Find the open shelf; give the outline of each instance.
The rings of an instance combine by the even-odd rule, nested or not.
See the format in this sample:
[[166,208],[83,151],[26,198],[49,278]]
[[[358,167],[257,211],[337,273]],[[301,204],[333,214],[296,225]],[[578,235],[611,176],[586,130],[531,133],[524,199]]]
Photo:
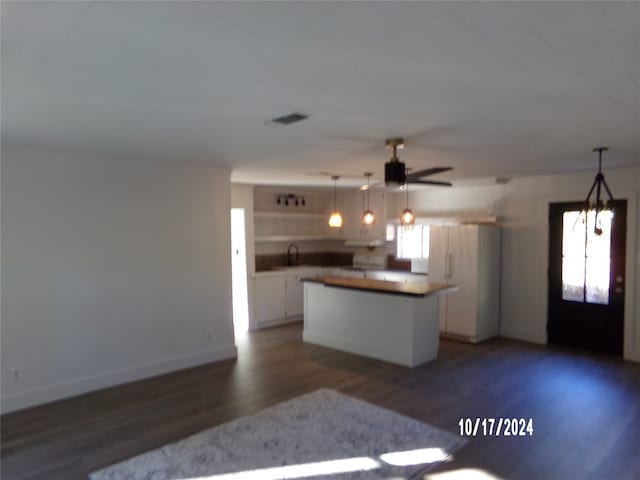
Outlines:
[[291,242],[296,241],[300,242],[311,241],[342,241],[344,240],[336,237],[332,237],[325,235],[271,235],[267,236],[256,236],[254,240],[258,243],[260,242],[264,243],[269,242]]
[[303,212],[263,212],[258,211],[254,212],[254,218],[274,218],[297,219],[309,219],[328,218],[329,214],[325,213]]

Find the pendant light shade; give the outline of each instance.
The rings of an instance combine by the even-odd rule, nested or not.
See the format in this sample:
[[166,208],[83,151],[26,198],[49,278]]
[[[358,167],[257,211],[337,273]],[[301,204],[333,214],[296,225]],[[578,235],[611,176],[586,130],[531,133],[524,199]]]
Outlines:
[[341,177],[337,176],[330,177],[334,180],[334,209],[330,216],[328,223],[331,228],[338,228],[342,227],[343,222],[342,217],[340,213],[337,209],[337,180]]
[[342,219],[341,215],[339,211],[336,211],[332,212],[328,223],[330,227],[335,228],[340,228],[342,225]]
[[362,225],[371,225],[375,224],[376,219],[374,214],[370,208],[370,178],[372,174],[371,172],[366,172],[364,174],[367,178],[367,184],[366,188],[362,187],[367,191],[365,193],[367,201],[366,203],[366,207],[363,213],[362,220]]
[[402,226],[410,226],[414,225],[415,221],[415,217],[412,211],[409,207],[409,191],[408,184],[405,184],[406,194],[406,208],[402,210],[400,218],[400,222]]
[[364,214],[363,212],[362,223],[365,225],[373,225],[375,222],[375,217],[372,211],[370,210],[365,210]]
[[401,214],[401,219],[400,221],[402,226],[410,226],[414,225],[415,221],[415,217],[411,209],[407,208],[404,208]]

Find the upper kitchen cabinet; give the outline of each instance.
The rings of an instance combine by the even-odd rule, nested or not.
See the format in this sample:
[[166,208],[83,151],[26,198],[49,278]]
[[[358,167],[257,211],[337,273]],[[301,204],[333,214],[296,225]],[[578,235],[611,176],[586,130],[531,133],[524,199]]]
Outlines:
[[458,286],[458,290],[444,296],[440,304],[440,328],[442,335],[473,342],[478,342],[496,336],[499,330],[500,242],[500,229],[494,226],[478,225],[461,225],[457,226],[430,226],[429,270],[428,277],[430,283],[441,283]]
[[256,242],[284,242],[326,240],[331,238],[331,233],[327,223],[328,217],[329,193],[324,191],[297,191],[293,192],[284,188],[280,189],[262,188],[256,187],[254,191],[254,230]]

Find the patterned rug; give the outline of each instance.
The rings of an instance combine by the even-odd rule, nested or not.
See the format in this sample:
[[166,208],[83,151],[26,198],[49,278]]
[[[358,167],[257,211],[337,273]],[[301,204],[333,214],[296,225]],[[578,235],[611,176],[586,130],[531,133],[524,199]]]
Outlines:
[[315,480],[400,479],[414,478],[436,463],[446,460],[451,453],[466,442],[459,437],[427,424],[328,389],[321,389],[213,428],[90,474],[90,480],[242,480],[251,479],[272,480],[302,478]]

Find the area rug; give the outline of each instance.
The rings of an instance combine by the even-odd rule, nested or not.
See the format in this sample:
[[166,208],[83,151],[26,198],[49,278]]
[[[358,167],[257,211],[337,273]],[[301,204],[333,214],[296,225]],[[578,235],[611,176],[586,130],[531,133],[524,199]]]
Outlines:
[[90,480],[241,480],[252,479],[273,480],[298,478],[331,480],[384,479],[412,479],[440,461],[446,460],[453,451],[466,443],[460,437],[424,423],[329,389],[321,389],[213,428],[90,474]]

